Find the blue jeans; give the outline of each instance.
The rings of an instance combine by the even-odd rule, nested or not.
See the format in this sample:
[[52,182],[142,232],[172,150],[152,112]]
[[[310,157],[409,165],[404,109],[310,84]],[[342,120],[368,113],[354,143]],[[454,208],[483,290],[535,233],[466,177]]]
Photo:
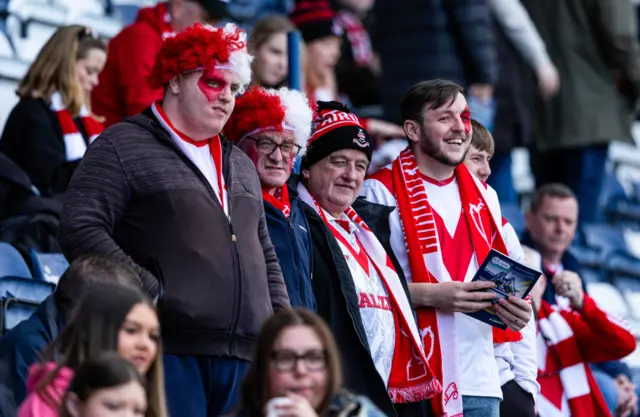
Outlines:
[[240,387],[250,363],[239,359],[215,356],[188,356],[165,354],[163,360],[165,375],[165,388],[169,415],[178,417],[182,416],[195,417],[216,417],[233,411],[239,404]]
[[511,153],[505,153],[503,154],[495,154],[490,161],[491,174],[487,181],[490,186],[495,189],[501,204],[518,204],[518,196],[514,186],[512,172],[512,158]]
[[499,398],[475,396],[463,396],[462,399],[463,403],[464,417],[500,417],[500,405],[501,401]]

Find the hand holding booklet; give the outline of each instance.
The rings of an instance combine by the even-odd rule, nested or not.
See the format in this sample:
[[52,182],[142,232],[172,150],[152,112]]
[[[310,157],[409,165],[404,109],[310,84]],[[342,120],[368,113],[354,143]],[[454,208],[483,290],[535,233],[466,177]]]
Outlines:
[[[500,298],[505,298],[512,296],[525,299],[541,275],[540,272],[514,260],[503,254],[492,249],[480,267],[471,282],[482,281],[487,281],[492,282],[497,285],[489,290],[498,294]],[[507,326],[496,313],[493,307],[475,312],[466,314],[490,325],[504,330]]]

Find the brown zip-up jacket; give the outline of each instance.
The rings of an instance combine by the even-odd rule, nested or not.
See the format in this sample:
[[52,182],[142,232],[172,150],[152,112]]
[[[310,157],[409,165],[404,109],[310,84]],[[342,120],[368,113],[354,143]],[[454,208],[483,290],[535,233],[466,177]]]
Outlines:
[[177,147],[149,109],[107,129],[89,148],[70,183],[65,200],[60,225],[60,242],[69,261],[88,253],[111,255],[133,267],[140,275],[142,288],[152,297],[158,296],[158,308],[166,353],[186,355],[220,355],[248,360],[262,323],[276,310],[289,307],[289,301],[278,260],[267,230],[259,180],[253,164],[243,152],[223,139],[223,169],[229,197],[230,221],[226,216],[210,185],[196,166]]

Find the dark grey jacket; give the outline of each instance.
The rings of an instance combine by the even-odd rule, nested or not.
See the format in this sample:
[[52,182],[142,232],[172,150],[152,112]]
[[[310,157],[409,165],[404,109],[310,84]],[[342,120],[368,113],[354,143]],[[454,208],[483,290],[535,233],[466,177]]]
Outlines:
[[404,94],[411,86],[420,81],[440,78],[454,81],[466,87],[472,84],[494,84],[497,78],[498,66],[490,10],[485,0],[376,0],[374,8],[375,15],[374,48],[379,52],[382,65],[381,99],[386,117],[400,123],[400,102]]
[[231,221],[226,216],[208,181],[194,164],[176,146],[148,108],[144,113],[130,118],[107,129],[91,146],[71,181],[61,217],[60,240],[65,254],[70,261],[84,254],[97,253],[111,255],[133,267],[140,274],[144,290],[154,297],[159,294],[158,307],[166,352],[174,354],[193,355],[220,355],[249,360],[254,342],[262,324],[275,310],[289,307],[289,301],[278,260],[267,231],[259,180],[253,164],[243,152],[223,139],[223,173],[228,190]]

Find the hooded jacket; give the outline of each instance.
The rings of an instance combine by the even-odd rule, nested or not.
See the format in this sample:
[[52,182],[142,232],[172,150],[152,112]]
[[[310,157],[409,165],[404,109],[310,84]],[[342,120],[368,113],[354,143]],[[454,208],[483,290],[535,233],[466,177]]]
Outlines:
[[150,74],[157,54],[161,47],[163,29],[169,25],[166,8],[166,3],[162,2],[154,7],[144,8],[140,10],[134,23],[126,27],[109,42],[107,61],[105,66],[99,77],[99,85],[92,91],[92,110],[95,114],[106,118],[104,125],[107,127],[123,120],[124,117],[137,114],[150,105],[155,100],[162,99],[162,89],[154,89],[150,87],[147,78]]

